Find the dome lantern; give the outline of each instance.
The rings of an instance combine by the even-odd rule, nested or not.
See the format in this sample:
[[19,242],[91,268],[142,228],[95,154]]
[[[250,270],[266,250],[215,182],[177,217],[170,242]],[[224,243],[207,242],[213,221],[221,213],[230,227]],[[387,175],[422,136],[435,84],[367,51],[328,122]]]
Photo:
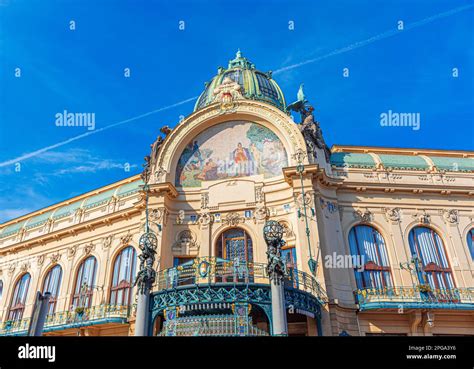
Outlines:
[[217,75],[209,82],[205,84],[205,89],[198,99],[195,106],[194,111],[201,109],[215,102],[215,90],[223,83],[226,78],[231,80],[240,85],[240,90],[244,98],[265,102],[275,106],[284,111],[286,106],[284,96],[279,86],[272,78],[272,72],[265,73],[257,70],[254,64],[242,55],[241,51],[238,50],[234,59],[230,60],[227,68],[219,67]]

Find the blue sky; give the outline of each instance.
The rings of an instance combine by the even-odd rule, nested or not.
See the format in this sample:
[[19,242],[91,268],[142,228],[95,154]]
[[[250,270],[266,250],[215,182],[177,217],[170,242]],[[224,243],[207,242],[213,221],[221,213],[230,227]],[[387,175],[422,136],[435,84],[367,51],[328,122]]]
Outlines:
[[[262,71],[276,70],[274,77],[284,92],[288,103],[294,101],[299,84],[304,82],[306,95],[316,108],[315,113],[328,144],[474,150],[474,31],[474,9],[472,1],[334,1],[178,1],[0,0],[0,223],[140,172],[143,159],[162,125],[174,126],[181,117],[192,113],[194,101],[168,107],[200,95],[204,82],[215,76],[218,66],[226,66],[238,48]],[[96,116],[96,130],[155,110],[159,111],[24,159],[17,158],[88,132],[86,127],[56,127],[54,115],[66,109],[71,112],[93,112]],[[380,127],[380,114],[387,111],[420,113],[422,127],[417,131],[410,128]],[[124,68],[130,68],[130,78],[124,78]],[[399,20],[404,22],[405,30],[397,30]],[[179,21],[185,21],[185,30],[179,30]],[[348,68],[350,77],[343,77],[343,68]],[[453,77],[453,68],[459,69],[458,78]],[[21,77],[15,77],[16,68],[21,68]],[[17,161],[21,164],[21,171],[15,171]],[[75,30],[70,29],[70,21],[75,21]],[[289,21],[294,21],[294,30],[289,29]],[[124,170],[127,162],[131,171]]]

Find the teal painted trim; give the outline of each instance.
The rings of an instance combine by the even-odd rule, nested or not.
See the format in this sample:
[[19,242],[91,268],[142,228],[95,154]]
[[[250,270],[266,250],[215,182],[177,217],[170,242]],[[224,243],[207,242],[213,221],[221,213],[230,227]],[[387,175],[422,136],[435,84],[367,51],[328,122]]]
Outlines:
[[330,164],[338,167],[361,168],[375,168],[376,163],[372,156],[368,154],[352,153],[340,152],[336,152],[331,154],[330,160]]
[[52,215],[53,211],[49,211],[42,214],[33,217],[29,219],[25,226],[25,229],[30,229],[41,225],[46,223]]
[[367,303],[359,304],[359,311],[363,311],[379,309],[399,309],[401,306],[404,309],[439,309],[462,310],[474,310],[474,303],[439,303],[417,302],[374,302],[372,303]]
[[[105,324],[110,323],[114,323],[127,324],[127,318],[121,318],[117,317],[115,318],[106,318],[90,321],[78,322],[61,325],[53,326],[49,327],[45,327],[43,331],[45,332],[49,332],[62,330],[89,326]],[[0,335],[1,336],[26,336],[28,331],[27,329],[21,331],[17,331],[11,334],[4,334]]]
[[422,157],[413,155],[412,156],[404,155],[395,155],[381,154],[377,154],[379,157],[382,163],[385,168],[404,170],[424,170],[429,169],[429,165]]
[[0,238],[8,237],[9,236],[18,233],[20,229],[24,226],[27,221],[28,220],[23,220],[23,221],[8,226],[4,228],[0,234]]
[[81,205],[83,201],[84,200],[80,200],[75,202],[68,205],[66,205],[60,208],[55,211],[52,217],[53,220],[56,220],[61,219],[70,215],[74,213]]
[[433,162],[437,169],[446,171],[457,172],[474,172],[474,158],[462,158],[448,157],[444,157],[428,156]]
[[91,197],[87,198],[84,203],[83,208],[87,209],[99,206],[108,202],[112,197],[117,189],[115,188],[110,190],[109,190]]

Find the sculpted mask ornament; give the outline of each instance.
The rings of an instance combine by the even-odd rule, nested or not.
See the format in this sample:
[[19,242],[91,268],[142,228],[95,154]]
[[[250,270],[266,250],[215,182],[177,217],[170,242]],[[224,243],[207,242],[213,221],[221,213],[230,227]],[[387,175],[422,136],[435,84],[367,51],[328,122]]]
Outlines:
[[120,245],[125,246],[129,245],[133,237],[130,233],[127,233],[127,234],[121,237],[120,238]]
[[418,220],[421,224],[430,224],[431,222],[431,217],[424,209],[423,212],[414,214],[413,217]]
[[37,258],[37,264],[38,266],[42,266],[45,260],[45,255],[39,255]]
[[13,274],[16,268],[16,267],[15,263],[14,263],[10,264],[10,265],[8,269],[8,274],[11,275]]
[[207,226],[208,225],[213,221],[212,216],[209,212],[204,212],[200,214],[199,219],[199,224],[203,226]]
[[458,210],[454,209],[450,209],[450,210],[445,211],[443,215],[444,215],[444,219],[449,223],[454,224],[458,223],[459,219],[459,214]]
[[258,206],[254,213],[254,220],[255,222],[259,221],[263,221],[267,219],[269,217],[269,213],[270,213],[268,208],[264,206],[260,206],[259,208]]
[[178,213],[176,222],[178,223],[176,224],[183,224],[185,219],[185,214],[184,210],[180,210]]
[[166,176],[167,172],[163,167],[159,167],[156,171],[154,175],[155,179],[155,183],[159,183],[164,182],[165,178],[164,177]]
[[23,263],[20,267],[20,271],[23,273],[27,272],[30,266],[30,264],[28,263]]
[[104,250],[110,248],[111,244],[112,244],[113,236],[114,235],[110,235],[108,236],[103,239],[103,243],[102,246]]
[[304,149],[298,148],[295,153],[295,154],[292,155],[293,159],[298,163],[303,163],[304,159],[307,157],[307,153],[303,150]]
[[50,257],[50,259],[51,263],[54,264],[58,263],[59,260],[61,256],[59,252],[55,254],[52,254]]
[[387,219],[393,222],[399,222],[401,219],[401,210],[398,208],[391,208],[387,209],[383,209],[385,210],[385,215]]
[[355,210],[353,214],[355,219],[365,222],[371,222],[373,219],[373,215],[367,208],[363,213],[360,209],[356,211]]
[[94,249],[95,247],[93,243],[92,242],[84,246],[84,253],[85,255],[89,255]]
[[74,257],[74,256],[76,253],[77,249],[77,245],[70,247],[67,249],[67,257],[70,258]]

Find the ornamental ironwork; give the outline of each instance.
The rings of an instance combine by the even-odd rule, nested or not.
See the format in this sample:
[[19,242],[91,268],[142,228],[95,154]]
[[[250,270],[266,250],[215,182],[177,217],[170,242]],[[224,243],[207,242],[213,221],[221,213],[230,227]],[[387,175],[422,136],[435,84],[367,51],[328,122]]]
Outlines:
[[285,277],[287,277],[287,272],[285,264],[281,256],[281,248],[284,243],[283,239],[284,227],[278,222],[274,220],[271,220],[266,222],[263,230],[264,238],[268,248],[267,253],[268,262],[267,267],[267,272],[270,279],[278,284],[280,284]]

